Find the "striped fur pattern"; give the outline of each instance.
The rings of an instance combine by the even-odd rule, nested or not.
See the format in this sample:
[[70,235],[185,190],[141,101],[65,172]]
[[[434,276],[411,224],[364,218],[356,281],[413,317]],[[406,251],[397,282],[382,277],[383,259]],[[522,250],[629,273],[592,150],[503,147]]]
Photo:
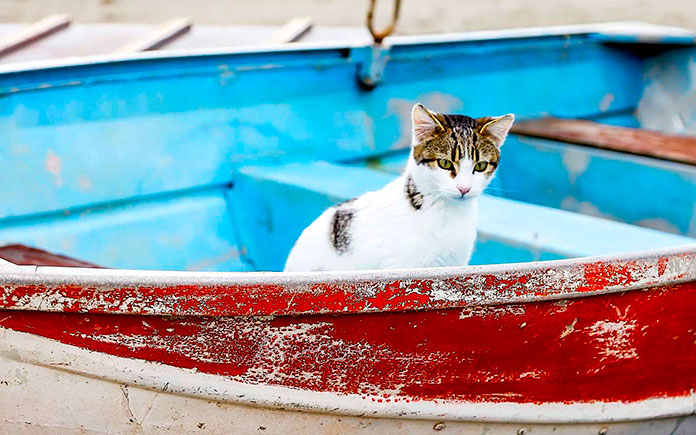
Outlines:
[[436,129],[413,148],[413,156],[416,163],[427,164],[432,168],[437,168],[437,159],[447,159],[453,163],[453,169],[450,173],[451,178],[455,178],[460,169],[460,162],[466,157],[474,162],[485,161],[489,164],[483,174],[491,176],[497,168],[500,158],[499,146],[493,138],[480,133],[481,127],[492,120],[492,118],[485,118],[475,119],[462,115],[433,114],[441,125],[443,129]]
[[472,118],[467,116],[436,113],[417,103],[412,109],[412,150],[404,173],[379,191],[369,192],[360,197],[330,208],[305,229],[291,251],[285,266],[285,271],[308,271],[407,268],[464,265],[469,263],[476,237],[478,198],[493,177],[500,161],[500,149],[514,120],[513,114],[496,117]]

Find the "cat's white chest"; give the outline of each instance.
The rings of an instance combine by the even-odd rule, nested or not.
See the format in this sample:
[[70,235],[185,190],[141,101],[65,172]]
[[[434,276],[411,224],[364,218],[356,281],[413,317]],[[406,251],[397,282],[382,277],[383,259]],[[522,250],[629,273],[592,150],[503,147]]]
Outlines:
[[374,221],[359,217],[351,259],[346,258],[346,262],[355,261],[358,268],[410,268],[466,265],[470,258],[476,236],[476,221],[477,207],[476,200],[454,206],[442,207],[426,207],[418,211],[406,206],[402,207],[381,208],[374,216]]
[[[341,270],[413,268],[465,265],[469,262],[476,237],[477,200],[473,199],[460,203],[429,204],[415,210],[405,198],[402,180],[397,180],[381,190],[369,193],[349,204],[339,207],[343,214],[340,220],[336,219],[337,209],[329,209],[304,231],[291,253],[286,266],[287,271],[306,270]],[[341,229],[335,228],[340,223]]]
[[476,203],[470,203],[463,207],[456,208],[445,212],[439,211],[432,216],[425,216],[426,224],[429,229],[419,241],[419,246],[410,254],[417,258],[422,258],[423,263],[420,267],[448,266],[465,265],[469,263],[476,237]]

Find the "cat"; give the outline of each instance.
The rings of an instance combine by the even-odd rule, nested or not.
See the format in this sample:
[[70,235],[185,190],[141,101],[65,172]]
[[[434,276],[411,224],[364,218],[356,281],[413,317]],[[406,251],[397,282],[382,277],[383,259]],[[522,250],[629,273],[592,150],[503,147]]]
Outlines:
[[292,249],[286,262],[284,271],[311,271],[414,268],[465,265],[470,261],[476,237],[478,198],[492,179],[500,162],[500,149],[514,120],[513,114],[473,119],[468,116],[436,113],[417,103],[412,110],[412,145],[408,163],[403,174],[380,190],[371,192],[329,208],[304,230]]

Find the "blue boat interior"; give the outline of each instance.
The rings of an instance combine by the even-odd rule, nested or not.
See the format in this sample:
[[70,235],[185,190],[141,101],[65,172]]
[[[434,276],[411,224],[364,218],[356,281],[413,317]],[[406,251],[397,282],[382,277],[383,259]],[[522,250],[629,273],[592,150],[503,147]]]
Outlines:
[[[693,39],[668,38],[657,42],[594,33],[498,39],[395,43],[388,47],[330,47],[125,59],[0,72],[0,128],[4,139],[0,148],[0,244],[22,243],[112,268],[239,271],[282,270],[286,256],[302,230],[328,206],[380,187],[398,175],[409,157],[411,105],[419,101],[435,111],[481,116],[514,113],[521,120],[550,116],[588,120],[615,125],[671,131],[676,116],[685,135],[696,132],[696,49]],[[480,202],[480,232],[472,263],[481,264],[533,261],[637,251],[696,242],[696,166],[510,134],[504,147],[496,179]]]

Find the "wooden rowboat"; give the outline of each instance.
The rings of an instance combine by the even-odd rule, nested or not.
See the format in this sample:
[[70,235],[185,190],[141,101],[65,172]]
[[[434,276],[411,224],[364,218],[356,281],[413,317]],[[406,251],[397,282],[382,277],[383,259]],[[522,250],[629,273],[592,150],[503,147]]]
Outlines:
[[[408,111],[415,100],[439,110],[479,115],[511,111],[530,121],[546,116],[620,124],[633,116],[646,88],[645,71],[656,63],[678,70],[695,56],[694,34],[650,26],[622,26],[387,39],[385,45],[306,45],[192,54],[144,54],[4,67],[0,72],[0,173],[0,259],[0,371],[0,427],[4,431],[291,433],[419,433],[444,430],[457,433],[578,434],[693,433],[696,428],[696,245],[682,225],[684,203],[663,198],[639,182],[648,172],[669,181],[660,192],[681,189],[682,197],[693,198],[693,165],[623,152],[562,144],[557,130],[551,140],[513,134],[504,149],[498,186],[481,199],[481,229],[473,266],[372,272],[278,273],[296,236],[325,206],[386,184],[403,161],[408,145]],[[615,186],[636,183],[644,215],[657,214],[675,226],[666,233],[632,221],[634,191],[609,219],[572,212],[529,187],[565,170],[553,186],[584,186],[586,173],[596,175],[618,161],[633,170],[605,172],[603,191],[612,197]],[[597,198],[578,188],[585,203]]]

